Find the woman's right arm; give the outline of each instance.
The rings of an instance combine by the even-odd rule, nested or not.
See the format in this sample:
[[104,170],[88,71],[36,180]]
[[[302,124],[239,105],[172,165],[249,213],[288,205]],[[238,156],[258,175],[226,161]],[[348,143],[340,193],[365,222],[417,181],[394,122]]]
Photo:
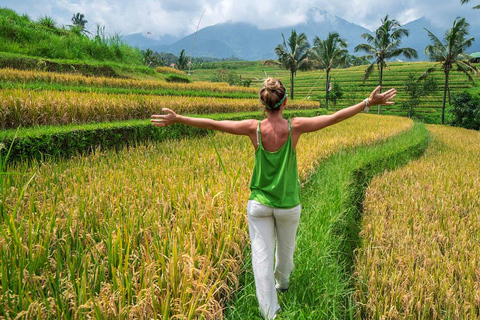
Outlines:
[[179,115],[172,110],[167,108],[162,108],[162,111],[166,113],[162,115],[152,115],[150,120],[153,125],[158,127],[162,127],[177,123],[183,124],[199,128],[215,130],[237,135],[249,135],[255,134],[258,121],[253,119],[239,121],[225,120],[221,121],[205,118],[196,118]]

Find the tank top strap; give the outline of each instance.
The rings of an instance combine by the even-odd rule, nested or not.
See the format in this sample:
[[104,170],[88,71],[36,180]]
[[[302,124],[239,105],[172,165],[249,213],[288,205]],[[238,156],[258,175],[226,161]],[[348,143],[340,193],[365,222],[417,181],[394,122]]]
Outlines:
[[260,138],[259,140],[260,126],[261,122],[259,119],[258,121],[256,133],[257,145],[258,148],[260,145]]

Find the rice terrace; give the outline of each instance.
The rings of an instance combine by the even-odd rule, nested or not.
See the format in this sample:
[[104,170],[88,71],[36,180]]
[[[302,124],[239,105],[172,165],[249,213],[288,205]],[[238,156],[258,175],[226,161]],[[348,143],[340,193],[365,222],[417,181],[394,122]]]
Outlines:
[[[72,25],[60,27],[49,17],[34,19],[8,8],[0,8],[0,319],[261,319],[255,290],[246,209],[255,153],[248,138],[177,124],[161,128],[150,124],[150,116],[168,108],[185,115],[222,120],[264,119],[265,113],[258,94],[265,77],[279,78],[289,90],[285,118],[324,116],[363,101],[377,85],[398,90],[394,105],[376,108],[330,127],[302,136],[297,147],[302,209],[289,291],[278,294],[281,311],[275,319],[480,319],[480,61],[468,55],[471,42],[467,22],[457,17],[446,36],[450,42],[444,48],[444,34],[431,35],[432,43],[424,43],[431,61],[419,61],[398,41],[404,34],[388,40],[394,50],[383,56],[368,51],[380,43],[379,30],[361,40],[355,55],[344,53],[339,34],[302,43],[302,32],[284,34],[284,43],[271,48],[279,59],[247,60],[188,57],[188,52],[167,55],[129,45],[116,36],[107,36],[99,25],[96,32],[85,32],[82,14],[73,15]],[[396,21],[386,15],[383,27]],[[457,48],[440,60],[442,51]],[[384,31],[391,36],[400,26]],[[293,50],[304,50],[296,57]],[[395,52],[404,55],[396,60]]]

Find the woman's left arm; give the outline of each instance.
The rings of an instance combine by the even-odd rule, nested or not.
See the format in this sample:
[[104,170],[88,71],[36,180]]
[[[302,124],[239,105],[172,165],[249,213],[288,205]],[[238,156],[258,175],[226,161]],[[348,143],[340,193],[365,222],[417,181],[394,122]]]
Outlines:
[[396,96],[396,90],[392,88],[384,93],[379,94],[380,86],[378,86],[370,95],[367,99],[357,104],[347,108],[342,109],[331,115],[326,115],[309,118],[298,117],[293,120],[292,125],[299,135],[308,132],[316,131],[347,119],[363,111],[366,106],[371,106],[383,104],[384,105],[392,105],[395,103],[391,100]]

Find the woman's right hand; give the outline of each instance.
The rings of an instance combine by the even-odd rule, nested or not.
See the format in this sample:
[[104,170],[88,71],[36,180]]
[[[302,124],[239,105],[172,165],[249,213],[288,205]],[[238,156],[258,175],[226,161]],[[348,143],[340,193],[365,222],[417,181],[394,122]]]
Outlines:
[[178,114],[173,111],[173,110],[166,108],[162,108],[162,111],[167,113],[163,115],[152,115],[150,120],[153,126],[162,127],[167,126],[173,124],[177,122]]
[[381,88],[380,86],[377,86],[370,95],[369,100],[369,102],[368,100],[370,106],[379,105],[393,105],[395,101],[389,101],[392,100],[396,95],[397,91],[393,88],[385,92],[380,94],[378,93]]

